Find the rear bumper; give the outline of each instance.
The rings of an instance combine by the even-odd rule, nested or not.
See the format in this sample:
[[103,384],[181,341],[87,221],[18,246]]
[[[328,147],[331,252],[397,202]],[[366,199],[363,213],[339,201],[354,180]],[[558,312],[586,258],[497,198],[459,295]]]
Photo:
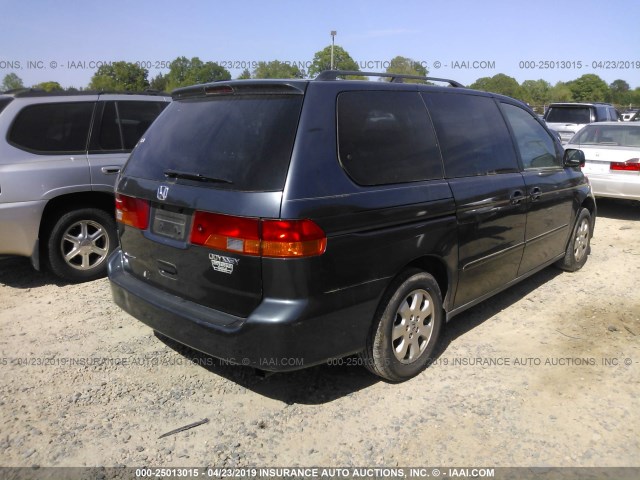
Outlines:
[[595,196],[635,200],[640,200],[640,176],[636,173],[625,174],[625,172],[614,176],[610,174],[608,175],[601,175],[589,174],[588,176],[593,192]]
[[[247,318],[236,317],[183,299],[160,290],[133,276],[127,272],[123,252],[118,248],[109,259],[109,278],[115,303],[128,313],[160,333],[190,347],[233,364],[249,366],[268,371],[290,371],[321,363],[329,359],[355,353],[363,349],[377,304],[377,299],[371,298],[371,292],[347,290],[343,295],[339,292],[323,295],[321,299],[275,299],[265,298]],[[364,300],[353,303],[359,296]]]

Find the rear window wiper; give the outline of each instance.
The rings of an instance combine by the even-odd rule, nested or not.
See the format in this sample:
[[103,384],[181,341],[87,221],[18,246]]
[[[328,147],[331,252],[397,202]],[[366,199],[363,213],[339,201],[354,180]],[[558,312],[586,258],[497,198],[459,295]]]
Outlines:
[[207,176],[197,173],[184,172],[168,169],[163,172],[167,178],[176,178],[192,180],[203,182],[232,184],[232,181],[224,178],[220,178]]

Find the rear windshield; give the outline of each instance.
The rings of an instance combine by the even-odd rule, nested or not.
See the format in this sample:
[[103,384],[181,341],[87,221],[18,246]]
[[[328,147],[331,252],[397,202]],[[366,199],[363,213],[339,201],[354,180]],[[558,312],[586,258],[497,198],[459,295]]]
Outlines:
[[592,125],[587,126],[578,133],[571,142],[575,144],[586,145],[616,146],[631,147],[640,147],[640,128],[635,126],[615,125]]
[[[124,172],[128,176],[164,180],[167,170],[222,180],[206,186],[246,191],[274,191],[283,189],[292,150],[303,97],[299,95],[244,95],[189,99],[174,101],[149,129],[133,152]],[[180,178],[178,182],[192,183],[196,181]]]
[[590,107],[551,107],[547,113],[546,122],[553,123],[563,123],[586,124],[591,122],[590,115]]

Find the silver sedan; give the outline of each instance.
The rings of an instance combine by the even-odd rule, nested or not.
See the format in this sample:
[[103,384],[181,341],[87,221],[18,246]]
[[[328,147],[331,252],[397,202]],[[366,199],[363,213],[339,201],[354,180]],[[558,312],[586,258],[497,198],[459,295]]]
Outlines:
[[595,196],[617,198],[633,200],[640,200],[640,122],[600,122],[586,126],[575,135],[565,147],[579,149],[584,152],[586,161],[582,171],[589,178]]

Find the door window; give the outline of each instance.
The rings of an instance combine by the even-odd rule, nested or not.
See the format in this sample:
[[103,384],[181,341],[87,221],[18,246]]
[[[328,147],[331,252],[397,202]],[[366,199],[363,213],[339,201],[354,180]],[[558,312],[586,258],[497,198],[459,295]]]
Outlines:
[[532,115],[523,109],[514,105],[502,103],[503,110],[512,129],[520,154],[524,170],[553,167],[561,167],[562,163],[561,157],[556,150],[556,144],[546,130],[534,119]]

